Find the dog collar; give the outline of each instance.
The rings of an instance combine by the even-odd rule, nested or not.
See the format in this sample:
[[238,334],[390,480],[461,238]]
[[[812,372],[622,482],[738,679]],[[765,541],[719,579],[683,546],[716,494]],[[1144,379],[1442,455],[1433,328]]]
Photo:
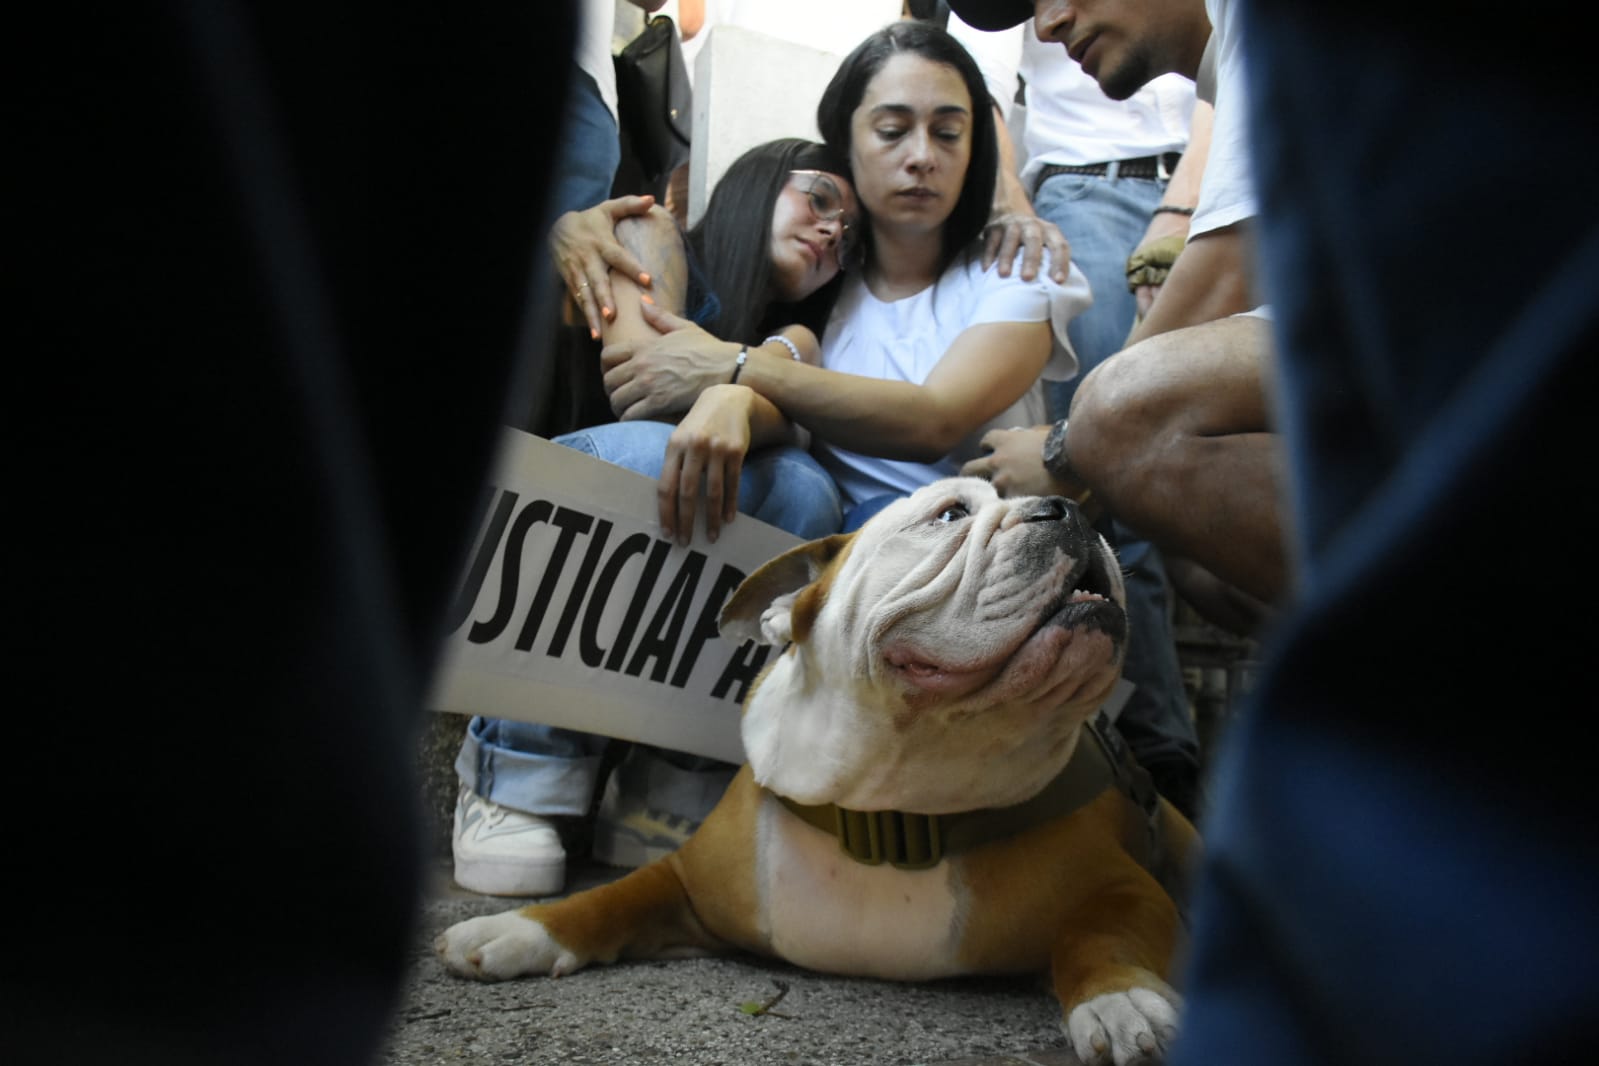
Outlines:
[[1078,810],[1114,783],[1129,791],[1151,819],[1158,801],[1148,777],[1137,768],[1103,713],[1084,726],[1079,744],[1062,772],[1034,797],[1013,806],[935,815],[890,811],[855,811],[831,804],[805,805],[779,794],[772,794],[803,821],[837,838],[843,851],[856,861],[868,865],[887,863],[899,869],[915,870],[933,867],[946,857],[1013,836],[1046,821]]

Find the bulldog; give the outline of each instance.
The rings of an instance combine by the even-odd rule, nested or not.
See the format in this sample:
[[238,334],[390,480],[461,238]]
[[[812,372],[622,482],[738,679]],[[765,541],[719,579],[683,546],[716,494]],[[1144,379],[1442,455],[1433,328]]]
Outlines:
[[1084,1064],[1160,1059],[1177,1030],[1179,999],[1168,980],[1184,929],[1177,898],[1199,841],[1190,823],[1156,794],[1095,717],[1118,680],[1127,634],[1123,584],[1114,555],[1069,501],[1057,497],[1001,499],[987,482],[963,477],[936,482],[883,510],[858,531],[798,546],[752,574],[726,603],[720,621],[724,636],[785,646],[750,687],[740,727],[748,761],[698,831],[677,851],[612,883],[559,900],[457,923],[436,939],[436,950],[451,972],[482,980],[569,974],[590,964],[744,950],[837,974],[916,980],[962,975],[1047,973],[1062,1007],[1064,1031]]

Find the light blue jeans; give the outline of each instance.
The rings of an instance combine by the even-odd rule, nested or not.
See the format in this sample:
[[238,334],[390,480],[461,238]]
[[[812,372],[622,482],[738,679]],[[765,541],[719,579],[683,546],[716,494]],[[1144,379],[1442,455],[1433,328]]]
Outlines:
[[[463,785],[501,805],[540,816],[582,816],[588,812],[604,754],[611,738],[533,723],[473,717],[454,766]],[[749,456],[740,477],[739,511],[808,540],[838,532],[842,517],[839,494],[831,478],[809,454],[791,446],[764,449]],[[732,770],[727,764],[684,753],[650,749],[665,764],[631,777],[649,790],[650,806],[697,822],[714,803]],[[652,478],[659,477],[672,425],[655,422],[627,422],[598,426],[554,438],[556,442]]]
[[1059,174],[1044,181],[1035,192],[1034,209],[1039,216],[1057,225],[1070,243],[1072,260],[1087,277],[1093,296],[1093,305],[1070,321],[1066,330],[1082,366],[1079,375],[1069,382],[1045,382],[1046,397],[1052,419],[1066,418],[1072,395],[1084,375],[1123,347],[1136,314],[1136,302],[1126,285],[1125,262],[1145,232],[1167,184],[1157,179],[1096,177],[1091,175]]

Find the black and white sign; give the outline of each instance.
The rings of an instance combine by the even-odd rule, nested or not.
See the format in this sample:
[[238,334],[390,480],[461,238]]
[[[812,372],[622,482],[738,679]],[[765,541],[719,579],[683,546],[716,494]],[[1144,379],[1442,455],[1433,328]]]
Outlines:
[[496,476],[451,616],[443,663],[429,706],[439,710],[557,725],[741,762],[738,722],[743,695],[773,649],[748,643],[732,646],[716,634],[719,610],[747,574],[800,540],[745,515],[726,525],[713,546],[701,530],[686,548],[663,538],[658,524],[654,481],[534,436],[507,429]]

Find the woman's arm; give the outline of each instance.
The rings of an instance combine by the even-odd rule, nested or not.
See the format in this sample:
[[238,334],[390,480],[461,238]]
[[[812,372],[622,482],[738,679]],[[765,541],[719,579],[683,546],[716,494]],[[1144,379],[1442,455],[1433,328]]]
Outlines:
[[622,218],[614,224],[615,241],[642,265],[650,279],[648,292],[631,276],[613,271],[610,280],[614,315],[601,325],[600,338],[605,344],[636,342],[656,337],[659,333],[644,320],[642,309],[646,300],[680,315],[684,313],[688,292],[688,270],[682,235],[670,213],[662,206],[652,206],[644,214]]
[[[675,321],[686,323],[686,336],[694,337],[693,343],[712,349],[730,348],[735,354],[740,346],[725,343],[683,319],[688,295],[688,268],[680,231],[670,213],[658,205],[641,217],[623,219],[616,227],[617,240],[646,267],[653,267],[651,290],[647,294],[631,279],[621,275],[613,275],[613,289],[616,294],[615,318],[606,324],[601,333],[607,346],[639,343],[660,338],[660,333],[645,312],[664,309]],[[793,441],[793,429],[774,404],[752,392],[739,406],[749,406],[751,447]],[[782,332],[811,363],[819,360],[819,345],[812,331],[795,325]],[[775,341],[770,344],[788,353],[788,348]]]
[[[1008,408],[1038,379],[1053,349],[1050,322],[986,322],[961,331],[922,385],[826,370],[794,359],[786,347],[776,342],[750,348],[737,380],[775,404],[789,419],[839,447],[883,457],[928,462],[944,457],[976,429]],[[672,347],[673,331],[644,351],[606,348],[606,385],[614,408],[623,419],[658,418],[664,411],[714,385],[731,381],[739,345],[710,350],[698,345],[686,355]],[[646,318],[668,330],[685,324],[647,308]]]
[[[719,385],[703,391],[680,420],[668,443],[657,488],[660,520],[665,533],[685,545],[692,536],[699,495],[704,492],[707,535],[714,544],[724,523],[731,522],[737,513],[739,481],[745,456],[755,448],[793,441],[796,431],[775,405],[743,385]],[[603,324],[601,332],[606,345],[635,343],[660,336],[644,315],[647,307],[664,308],[677,317],[685,310],[688,294],[688,268],[681,233],[669,212],[657,205],[643,215],[621,219],[615,226],[616,240],[652,274],[648,295],[632,278],[613,272],[614,316]],[[818,359],[819,346],[813,334],[801,326],[784,331],[803,354]],[[700,329],[705,342],[720,343]]]
[[654,204],[653,196],[614,198],[584,211],[569,211],[558,218],[552,227],[548,239],[552,258],[573,299],[584,315],[593,338],[598,340],[604,325],[614,317],[615,302],[611,290],[612,271],[637,279],[647,288],[651,281],[644,268],[616,239],[615,228],[620,219],[644,213]]
[[1003,413],[1037,381],[1053,350],[1050,322],[987,322],[962,330],[922,384],[842,373],[774,357],[764,350],[752,353],[739,380],[771,400],[792,420],[833,445],[878,457],[924,462],[941,460],[985,423]]

